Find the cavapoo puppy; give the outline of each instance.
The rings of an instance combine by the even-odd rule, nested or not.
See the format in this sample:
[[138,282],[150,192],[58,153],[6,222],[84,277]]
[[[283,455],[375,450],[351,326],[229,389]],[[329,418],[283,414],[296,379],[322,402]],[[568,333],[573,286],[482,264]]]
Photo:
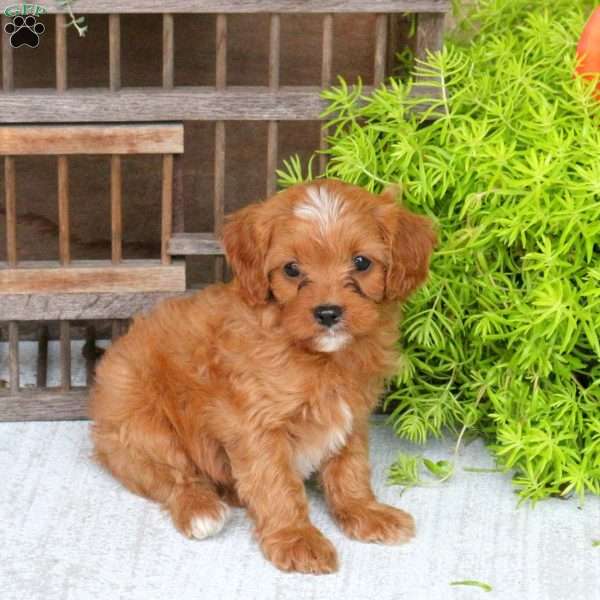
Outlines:
[[231,215],[223,230],[223,245],[235,277],[231,283],[213,285],[194,295],[168,300],[135,320],[128,333],[109,348],[99,364],[91,399],[92,432],[96,459],[129,489],[163,505],[182,534],[200,539],[218,533],[228,518],[230,506],[244,506],[255,523],[257,536],[264,555],[281,570],[326,574],[337,569],[336,551],[328,539],[310,522],[304,480],[316,471],[332,515],[346,534],[357,540],[392,544],[408,541],[414,534],[413,518],[401,510],[378,503],[371,489],[368,456],[368,417],[382,390],[384,378],[395,370],[400,302],[425,281],[436,238],[429,219],[411,213],[395,202],[393,189],[377,195],[339,181],[322,180],[292,187],[267,200],[242,209]]

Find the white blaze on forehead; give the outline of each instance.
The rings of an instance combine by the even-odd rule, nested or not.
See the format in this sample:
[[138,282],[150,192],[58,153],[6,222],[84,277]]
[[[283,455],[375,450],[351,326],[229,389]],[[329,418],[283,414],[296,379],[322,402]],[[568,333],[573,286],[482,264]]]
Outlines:
[[324,186],[311,186],[306,189],[307,199],[294,208],[294,215],[300,218],[310,220],[316,221],[322,234],[337,221],[343,211],[343,203],[340,197],[332,193]]

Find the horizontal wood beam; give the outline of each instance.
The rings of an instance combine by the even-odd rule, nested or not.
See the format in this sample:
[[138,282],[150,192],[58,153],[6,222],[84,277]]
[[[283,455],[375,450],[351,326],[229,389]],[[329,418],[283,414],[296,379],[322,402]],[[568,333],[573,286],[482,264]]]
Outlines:
[[177,233],[172,235],[168,247],[168,251],[170,255],[224,255],[222,244],[216,238],[214,233]]
[[145,292],[160,292],[164,291],[177,292],[185,291],[185,265],[183,261],[163,266],[158,260],[128,260],[115,265],[108,261],[73,261],[67,265],[61,266],[58,262],[40,261],[19,263],[18,268],[7,268],[5,263],[0,263],[0,296],[8,294],[40,294],[61,293],[66,294],[94,292],[98,293]]
[[63,293],[53,294],[0,294],[0,320],[13,321],[87,320],[120,319],[127,319],[137,314],[148,311],[157,303],[165,299],[180,296],[191,292],[141,292],[139,293],[85,293],[67,294]]
[[[51,89],[32,89],[0,94],[0,123],[69,122],[176,121],[191,120],[317,120],[328,103],[320,98],[321,88],[312,86],[298,87],[283,87],[278,90],[271,90],[267,87],[232,86],[222,90],[201,86],[189,86],[170,89],[155,87],[123,88],[116,92],[94,88],[68,90],[59,94]],[[369,87],[363,90],[369,94]]]
[[[281,0],[165,0],[161,2],[154,0],[121,0],[117,3],[112,0],[78,0],[73,9],[77,14],[106,13],[239,13],[360,13],[449,12],[450,0]],[[47,13],[63,13],[69,10],[57,3],[46,3]]]
[[0,422],[27,421],[82,420],[88,419],[88,402],[89,390],[85,388],[75,388],[69,391],[63,391],[59,389],[33,390],[23,389],[19,392],[14,394],[0,393]]
[[79,154],[154,154],[182,153],[184,146],[183,124],[163,124],[141,125],[56,125],[10,126],[0,127],[0,155],[56,155]]

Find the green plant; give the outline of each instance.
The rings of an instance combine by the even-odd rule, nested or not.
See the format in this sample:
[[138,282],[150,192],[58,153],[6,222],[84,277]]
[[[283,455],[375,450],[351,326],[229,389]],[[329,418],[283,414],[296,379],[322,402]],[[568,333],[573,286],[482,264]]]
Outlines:
[[[403,184],[405,204],[438,220],[441,244],[433,259],[430,281],[406,306],[401,339],[404,359],[385,402],[396,434],[418,443],[445,430],[467,429],[484,436],[500,467],[515,470],[514,482],[523,498],[535,501],[551,495],[600,493],[600,104],[594,97],[595,82],[574,77],[576,43],[592,3],[581,0],[483,0],[461,24],[461,33],[448,39],[443,51],[416,65],[415,72],[429,97],[425,114],[414,110],[421,99],[412,96],[413,82],[392,79],[366,97],[359,85],[349,86],[343,81],[325,93],[330,131],[327,168],[324,174],[378,190],[392,181]],[[280,174],[284,185],[304,178],[298,162]]]
[[85,37],[88,27],[86,23],[85,17],[76,17],[73,11],[73,5],[77,0],[58,0],[58,4],[63,8],[67,9],[68,15],[70,20],[65,24],[65,27],[74,27],[77,32],[79,37]]

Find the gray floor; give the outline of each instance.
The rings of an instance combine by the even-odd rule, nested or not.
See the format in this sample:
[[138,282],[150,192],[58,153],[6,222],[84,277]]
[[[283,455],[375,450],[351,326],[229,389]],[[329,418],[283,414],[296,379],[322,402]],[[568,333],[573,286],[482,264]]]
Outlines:
[[[263,559],[251,534],[251,526],[243,511],[235,510],[232,519],[217,537],[202,541],[187,541],[174,530],[167,516],[152,504],[125,491],[89,461],[88,423],[58,423],[0,424],[0,597],[4,600],[30,600],[141,599],[145,600],[228,599],[372,599],[376,600],[470,598],[543,599],[590,599],[600,597],[600,548],[592,548],[592,540],[600,537],[600,502],[594,497],[580,510],[575,500],[542,502],[534,509],[516,507],[516,499],[506,476],[459,471],[455,478],[442,486],[409,490],[400,497],[398,488],[385,485],[385,470],[399,449],[409,447],[395,438],[389,429],[376,422],[372,429],[372,458],[375,486],[381,499],[410,511],[416,517],[418,532],[416,540],[407,546],[383,547],[346,540],[329,517],[318,494],[311,492],[311,511],[314,522],[332,539],[339,551],[341,567],[336,575],[315,577],[280,573]],[[483,445],[476,442],[465,449],[460,460],[463,466],[491,466]],[[451,580],[476,579],[494,586],[491,594],[475,588],[452,588]],[[432,458],[448,458],[451,448],[450,441],[430,444],[424,450]]]
[[[543,501],[534,508],[519,507],[508,477],[493,473],[468,473],[459,468],[453,479],[440,486],[410,489],[400,497],[400,489],[385,485],[386,470],[399,450],[419,451],[436,460],[451,457],[453,441],[430,442],[423,450],[400,441],[379,421],[372,426],[372,457],[374,487],[382,500],[410,511],[417,521],[417,538],[407,546],[389,547],[366,545],[346,539],[328,516],[319,493],[310,492],[312,518],[337,546],[341,564],[338,574],[318,577],[280,573],[264,560],[252,536],[251,525],[243,511],[237,509],[223,531],[216,538],[200,541],[187,540],[175,531],[167,517],[156,506],[127,492],[89,461],[90,447],[87,422],[0,424],[0,600],[248,600],[326,600],[339,598],[346,600],[432,600],[484,598],[519,600],[584,600],[600,598],[600,547],[592,547],[592,541],[600,538],[600,498],[589,498],[582,510],[575,499]],[[477,441],[461,451],[461,466],[493,467],[484,446]],[[35,344],[23,344],[21,355],[22,383],[34,382]],[[84,383],[84,365],[76,342],[73,346],[73,383]],[[491,594],[477,588],[451,587],[451,581],[474,579],[493,586]],[[0,379],[6,378],[6,347],[0,343]],[[58,383],[58,365],[50,366],[49,379]]]

